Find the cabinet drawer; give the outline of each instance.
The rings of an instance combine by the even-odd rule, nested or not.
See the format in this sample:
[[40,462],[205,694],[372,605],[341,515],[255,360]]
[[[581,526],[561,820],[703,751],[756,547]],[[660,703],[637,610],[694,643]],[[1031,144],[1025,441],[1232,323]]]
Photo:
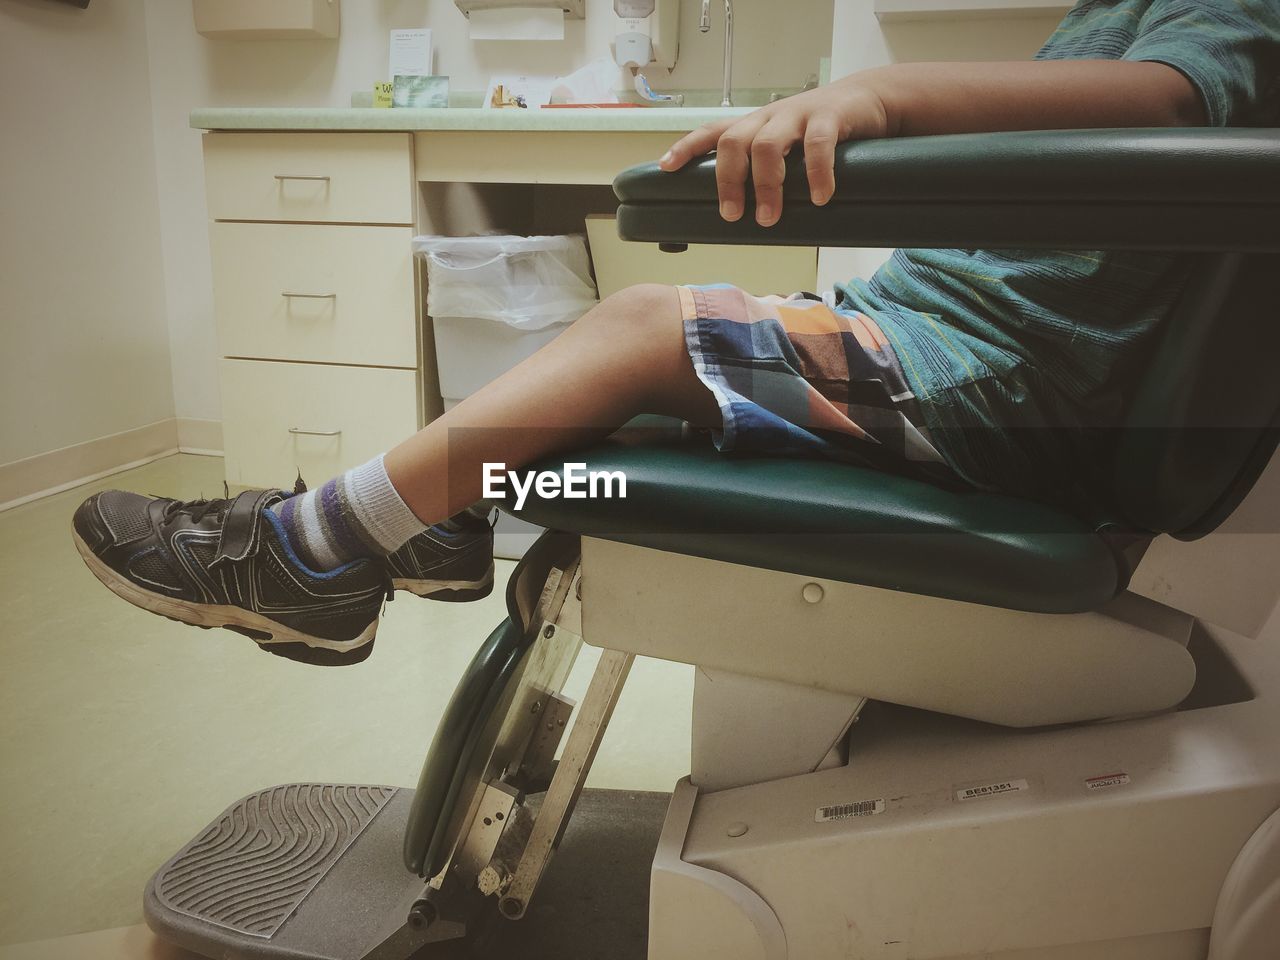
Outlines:
[[218,222],[210,225],[215,310],[221,353],[225,356],[408,367],[418,366],[411,228],[371,226]]
[[615,217],[590,216],[586,223],[599,294],[602,299],[627,286],[644,282],[674,284],[731,283],[754,295],[785,294],[816,288],[817,247],[751,246],[693,244],[682,254],[661,253],[656,244],[624,241],[618,237]]
[[415,371],[249,360],[223,359],[220,366],[226,477],[230,485],[290,487],[298,472],[313,487],[399,443],[418,428],[417,377]]
[[208,214],[214,220],[239,220],[411,224],[413,183],[409,134],[392,133],[247,133],[213,132],[203,136]]

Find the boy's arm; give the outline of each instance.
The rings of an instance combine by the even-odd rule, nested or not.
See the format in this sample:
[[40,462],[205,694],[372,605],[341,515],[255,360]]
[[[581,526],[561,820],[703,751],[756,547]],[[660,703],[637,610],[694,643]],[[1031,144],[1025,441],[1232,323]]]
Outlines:
[[1115,127],[1197,126],[1206,123],[1205,109],[1193,84],[1177,70],[1157,62],[1098,60],[1057,60],[1001,63],[911,63],[871,69],[737,117],[700,127],[677,142],[659,163],[664,170],[673,170],[714,149],[721,214],[729,222],[741,218],[744,208],[744,184],[749,172],[755,188],[757,221],[765,227],[776,223],[782,211],[783,160],[795,144],[803,144],[811,197],[816,205],[826,204],[834,191],[834,148],[845,140],[949,133]]

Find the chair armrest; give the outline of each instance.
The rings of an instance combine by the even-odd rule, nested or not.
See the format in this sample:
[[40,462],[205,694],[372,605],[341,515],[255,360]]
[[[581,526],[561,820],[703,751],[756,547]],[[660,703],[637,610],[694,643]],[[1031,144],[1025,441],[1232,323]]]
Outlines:
[[772,228],[759,228],[752,219],[753,199],[748,191],[747,215],[735,224],[718,218],[713,156],[704,158],[675,173],[664,173],[654,163],[633,167],[616,177],[619,235],[624,239],[676,244],[700,243],[867,246],[1050,248],[1059,247],[1201,251],[1280,251],[1280,129],[1201,129],[1197,128],[1018,132],[890,139],[841,144],[836,150],[836,194],[824,208],[810,204],[800,152],[788,158],[783,218]]

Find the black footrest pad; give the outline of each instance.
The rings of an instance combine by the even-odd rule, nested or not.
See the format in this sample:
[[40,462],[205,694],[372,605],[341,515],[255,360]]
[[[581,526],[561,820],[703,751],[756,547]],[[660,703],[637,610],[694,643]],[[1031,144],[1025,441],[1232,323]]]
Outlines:
[[333,784],[288,784],[272,787],[239,800],[177,854],[154,878],[153,887],[158,902],[173,912],[252,937],[271,938],[336,863],[350,845],[396,793],[395,787]]

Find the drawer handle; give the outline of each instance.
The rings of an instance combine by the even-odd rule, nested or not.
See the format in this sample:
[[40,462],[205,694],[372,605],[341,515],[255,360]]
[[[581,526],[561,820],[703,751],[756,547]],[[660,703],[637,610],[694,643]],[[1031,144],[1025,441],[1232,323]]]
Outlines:
[[339,436],[342,430],[311,430],[295,427],[289,427],[288,432],[294,435],[301,435],[327,437]]
[[323,299],[336,299],[336,292],[320,294],[314,293],[282,292],[281,295],[284,298]]
[[311,181],[321,181],[327,183],[331,182],[331,177],[327,175],[275,175],[274,179],[281,182],[290,180]]

